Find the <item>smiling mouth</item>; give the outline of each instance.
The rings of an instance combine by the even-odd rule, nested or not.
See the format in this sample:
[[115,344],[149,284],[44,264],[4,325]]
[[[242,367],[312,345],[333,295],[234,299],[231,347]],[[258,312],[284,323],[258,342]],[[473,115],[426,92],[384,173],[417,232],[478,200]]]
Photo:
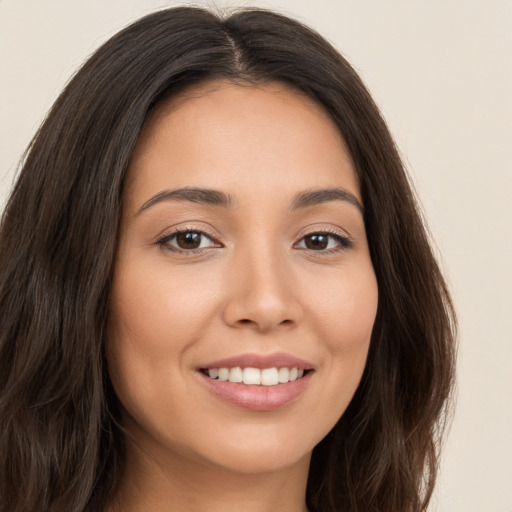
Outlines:
[[223,367],[217,368],[201,369],[200,372],[214,380],[235,383],[244,384],[248,386],[276,386],[295,381],[302,378],[313,370],[304,369],[300,369],[296,367],[284,367],[280,368],[274,367],[260,369],[252,367],[235,367],[231,368]]

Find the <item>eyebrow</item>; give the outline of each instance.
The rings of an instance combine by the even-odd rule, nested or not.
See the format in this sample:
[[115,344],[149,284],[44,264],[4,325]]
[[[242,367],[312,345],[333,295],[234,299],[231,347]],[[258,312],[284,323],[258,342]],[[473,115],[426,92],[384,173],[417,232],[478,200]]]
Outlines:
[[226,208],[233,208],[235,204],[234,198],[230,195],[220,191],[210,189],[187,187],[170,190],[165,190],[158,193],[143,204],[138,213],[140,213],[145,210],[158,203],[165,201],[184,201],[223,207]]
[[355,206],[364,215],[364,207],[354,195],[345,189],[340,187],[335,188],[319,189],[308,190],[297,194],[293,198],[291,209],[294,210],[333,201],[345,201]]
[[[161,191],[143,204],[137,214],[163,201],[181,201],[190,202],[232,209],[236,207],[236,202],[234,197],[221,191],[210,189],[191,187],[177,188],[179,189]],[[315,189],[307,190],[296,194],[293,199],[291,205],[290,210],[295,210],[321,204],[332,201],[344,201],[353,205],[364,215],[364,207],[360,202],[353,194],[342,188],[336,187],[337,188]]]

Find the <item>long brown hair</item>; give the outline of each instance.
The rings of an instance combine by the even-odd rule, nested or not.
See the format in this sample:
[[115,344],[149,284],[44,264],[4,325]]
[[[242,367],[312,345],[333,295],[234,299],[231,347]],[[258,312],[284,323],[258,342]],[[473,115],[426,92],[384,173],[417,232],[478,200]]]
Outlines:
[[314,31],[287,17],[259,9],[242,10],[225,18],[198,8],[182,7],[160,11],[139,20],[110,39],[85,64],[61,94],[31,144],[3,216],[0,231],[0,512],[61,511],[75,512],[101,510],[110,499],[122,474],[124,457],[123,434],[119,422],[119,407],[105,368],[104,340],[124,176],[135,144],[148,113],[162,100],[194,83],[221,78],[254,82],[284,82],[302,91],[325,107],[339,128],[352,157],[358,175],[365,208],[365,223],[379,290],[379,304],[366,369],[352,403],[327,437],[314,449],[307,490],[307,505],[316,512],[418,512],[426,509],[435,482],[439,445],[453,381],[454,355],[454,314],[446,286],[434,257],[424,225],[393,140],[377,108],[359,77],[345,59]]

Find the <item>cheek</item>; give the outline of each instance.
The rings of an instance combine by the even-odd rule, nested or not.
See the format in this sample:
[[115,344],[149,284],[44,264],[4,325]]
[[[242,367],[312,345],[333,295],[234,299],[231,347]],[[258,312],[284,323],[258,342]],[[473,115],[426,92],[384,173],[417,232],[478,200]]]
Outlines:
[[340,270],[339,275],[335,273],[326,276],[321,280],[316,280],[316,286],[309,285],[309,315],[313,320],[318,331],[323,331],[322,339],[328,349],[334,353],[348,353],[366,351],[371,335],[376,315],[378,303],[378,287],[370,260],[356,266],[348,271]]
[[359,384],[365,367],[378,304],[378,289],[373,269],[369,264],[354,272],[346,273],[338,279],[325,280],[322,287],[322,293],[315,293],[310,303],[310,316],[313,320],[315,329],[318,334],[319,349],[324,355],[325,371],[317,373],[321,381],[321,388],[325,391],[318,398],[318,409],[327,412],[323,419],[327,427],[325,435],[338,420],[347,408]]
[[186,394],[181,377],[190,371],[189,354],[208,331],[218,298],[219,283],[212,279],[211,270],[204,269],[211,279],[207,279],[196,270],[189,272],[182,266],[169,271],[169,265],[161,265],[154,261],[149,265],[139,265],[142,257],[118,262],[111,295],[106,348],[110,377],[119,398],[126,408],[135,415],[142,403],[148,408],[160,406],[161,389],[176,389],[176,394],[166,394],[167,399]]
[[165,268],[161,270],[155,268],[149,273],[143,268],[132,267],[125,272],[119,272],[114,282],[110,314],[111,331],[121,343],[133,345],[132,350],[138,352],[141,357],[173,355],[185,347],[188,339],[193,340],[209,317],[212,305],[215,300],[214,292],[201,286],[199,276],[180,272],[170,272]]
[[128,394],[125,388],[129,388],[136,394],[149,386],[150,379],[157,375],[167,365],[169,360],[177,361],[178,347],[175,341],[176,329],[182,328],[183,308],[179,309],[183,302],[172,301],[173,291],[165,280],[155,279],[153,273],[145,272],[134,265],[125,265],[119,264],[113,285],[109,314],[107,344],[107,356],[111,378],[120,398]]

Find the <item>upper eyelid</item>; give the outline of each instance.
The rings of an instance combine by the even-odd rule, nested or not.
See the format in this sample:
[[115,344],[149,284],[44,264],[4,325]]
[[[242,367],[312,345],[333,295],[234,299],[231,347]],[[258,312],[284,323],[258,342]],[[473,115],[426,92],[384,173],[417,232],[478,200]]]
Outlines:
[[[347,238],[351,238],[351,235],[344,229],[340,227],[322,226],[312,226],[314,227],[308,226],[302,228],[296,236],[300,238],[313,234],[322,233],[326,233],[341,236]],[[224,237],[221,235],[215,234],[208,229],[201,226],[185,225],[174,228],[168,228],[157,238],[162,238],[166,236],[184,232],[196,232],[201,233],[209,237],[221,241]]]
[[[202,234],[213,240],[220,241],[223,237],[211,233],[203,228],[189,227],[181,227],[165,233],[158,237],[160,239],[169,236],[186,232],[194,232]],[[328,234],[337,235],[346,238],[351,238],[347,233],[340,229],[338,230],[332,228],[320,227],[298,234],[300,240],[304,237],[315,234]]]

